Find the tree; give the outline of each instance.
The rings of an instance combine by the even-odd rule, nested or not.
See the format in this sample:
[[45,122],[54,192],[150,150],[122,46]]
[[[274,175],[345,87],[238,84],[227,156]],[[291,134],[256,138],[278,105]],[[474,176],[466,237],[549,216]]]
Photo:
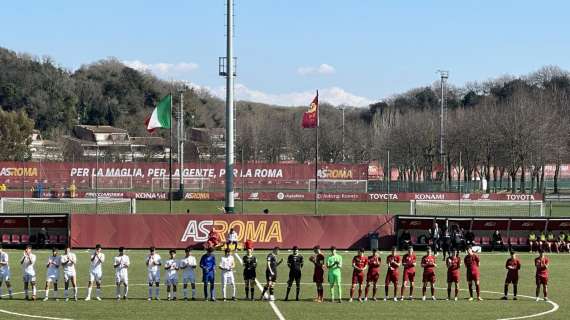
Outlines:
[[31,137],[34,126],[34,122],[23,111],[15,112],[8,112],[4,111],[0,108],[0,160],[20,161],[29,160],[31,156],[29,148],[31,141]]

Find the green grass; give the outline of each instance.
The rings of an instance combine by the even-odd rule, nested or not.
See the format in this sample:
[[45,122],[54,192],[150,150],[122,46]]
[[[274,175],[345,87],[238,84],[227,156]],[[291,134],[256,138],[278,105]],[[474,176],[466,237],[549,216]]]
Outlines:
[[[392,214],[409,214],[410,208],[410,202],[390,202],[389,204],[385,202],[339,202],[323,201],[318,203],[319,214],[387,214],[388,212]],[[279,214],[314,214],[315,206],[314,202],[310,201],[235,201],[235,209],[237,213],[262,213],[263,209],[269,209],[270,213]],[[221,201],[196,201],[189,200],[185,201],[172,201],[172,213],[185,213],[187,209],[192,213],[220,213],[225,204]],[[162,213],[170,211],[170,202],[163,200],[137,200],[137,213]],[[570,216],[570,205],[552,205],[552,212],[548,206],[545,207],[545,212],[547,216],[551,213],[553,217]]]
[[[315,203],[311,201],[244,201],[242,211],[242,201],[235,201],[235,211],[238,213],[256,213],[261,214],[265,208],[270,209],[270,213],[279,214],[314,214]],[[358,202],[318,202],[319,213],[324,214],[387,214],[387,209],[386,203]],[[192,213],[220,213],[225,204],[221,201],[172,201],[172,212],[177,213],[185,213],[187,209]],[[137,203],[137,213],[160,213],[169,212],[169,201],[153,200],[139,200]],[[390,212],[401,214],[409,213],[409,203],[405,202],[390,202]]]
[[[114,301],[113,272],[110,261],[115,252],[111,250],[105,250],[108,260],[104,266],[104,277],[103,302],[91,301],[66,302],[62,301],[32,302],[23,301],[21,277],[21,272],[17,262],[22,251],[8,250],[11,260],[12,282],[17,293],[14,300],[3,299],[0,303],[1,310],[32,315],[77,319],[145,319],[149,318],[166,319],[191,317],[195,319],[277,319],[269,303],[258,301],[219,302],[215,303],[199,301],[189,302],[146,301],[146,270],[143,263],[145,251],[129,251],[132,265],[129,274],[131,287],[129,301]],[[371,315],[375,318],[416,319],[420,318],[443,319],[498,319],[535,314],[553,308],[550,304],[522,298],[518,301],[500,301],[505,272],[504,268],[505,254],[482,254],[482,290],[498,293],[483,292],[483,302],[469,302],[464,299],[467,295],[466,291],[461,292],[461,300],[457,302],[441,301],[423,301],[348,303],[339,304],[328,303],[319,304],[311,302],[315,291],[312,282],[312,267],[306,264],[303,275],[302,302],[281,302],[285,292],[286,266],[280,266],[276,296],[279,300],[276,305],[286,319],[344,319]],[[553,255],[551,259],[550,298],[560,305],[560,310],[537,319],[570,319],[570,289],[567,285],[570,279],[567,267],[570,262],[570,254]],[[519,295],[534,296],[534,268],[531,263],[535,255],[521,254],[522,265]],[[88,262],[88,252],[76,251],[78,262],[79,295],[82,299],[86,293]],[[351,270],[349,265],[353,252],[341,252],[344,258],[343,279],[343,297],[347,299]],[[50,252],[44,250],[35,252],[38,258],[37,269],[39,287],[43,289],[45,273],[43,264]],[[237,267],[236,273],[238,298],[244,296],[241,275],[241,266]],[[445,270],[438,268],[438,287],[444,287]],[[24,319],[24,317],[0,313],[0,319]],[[257,275],[264,275],[265,263],[261,261]],[[438,290],[436,296],[441,299],[446,296],[445,290]],[[419,281],[416,275],[416,297],[420,297]],[[217,297],[221,296],[218,273],[217,284]],[[257,252],[258,258],[264,261],[265,252]],[[166,298],[165,288],[161,284],[161,297]],[[202,287],[199,283],[197,293],[201,297]],[[160,251],[162,258],[167,256],[166,251]],[[285,258],[288,253],[284,250],[281,255]],[[382,286],[379,290],[379,296],[383,296]],[[383,265],[381,280],[386,271]],[[303,252],[304,257],[308,257],[309,252]],[[466,286],[463,276],[461,285]],[[327,287],[325,297],[329,296]],[[43,297],[41,290],[38,296]],[[386,254],[382,255],[383,262]]]

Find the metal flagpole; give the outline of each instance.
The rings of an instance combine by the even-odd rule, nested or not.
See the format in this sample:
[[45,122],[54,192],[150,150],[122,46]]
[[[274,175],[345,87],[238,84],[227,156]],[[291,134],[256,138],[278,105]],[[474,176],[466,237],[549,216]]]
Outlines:
[[169,212],[172,213],[172,150],[173,146],[172,131],[172,93],[170,93],[170,101],[171,99],[170,108],[170,140],[169,161]]
[[179,153],[178,157],[180,173],[179,171],[179,192],[180,200],[184,200],[184,173],[183,175],[184,169],[184,143],[185,137],[183,117],[184,111],[183,97],[184,93],[184,87],[180,92],[180,105],[178,125],[179,130],[178,137],[178,147]]
[[315,159],[315,205],[314,207],[315,215],[319,215],[318,204],[318,156],[319,144],[318,140],[319,124],[320,120],[319,113],[320,110],[318,100],[318,89],[317,92],[317,115],[316,134],[316,138]]

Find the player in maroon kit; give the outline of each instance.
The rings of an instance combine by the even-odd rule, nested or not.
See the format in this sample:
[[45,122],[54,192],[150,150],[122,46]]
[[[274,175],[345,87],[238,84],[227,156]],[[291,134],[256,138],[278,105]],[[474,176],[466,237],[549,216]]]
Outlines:
[[324,278],[324,273],[325,257],[321,251],[320,246],[315,246],[313,250],[314,254],[309,259],[314,265],[313,281],[316,285],[317,291],[317,296],[315,300],[317,302],[323,302],[324,296],[324,290],[323,286]]
[[371,283],[373,286],[372,300],[376,302],[377,284],[379,277],[380,271],[381,259],[376,248],[372,250],[372,255],[368,257],[368,269],[366,282],[365,295],[365,301],[369,300],[368,299],[369,290]]
[[447,300],[451,300],[451,289],[453,282],[455,285],[455,292],[454,300],[457,301],[458,299],[460,273],[461,259],[459,255],[459,250],[455,248],[453,255],[449,256],[446,261],[447,269],[447,281],[448,285],[447,290],[447,296],[448,294]]
[[549,263],[549,259],[544,255],[543,250],[539,250],[539,255],[534,261],[536,269],[536,301],[539,301],[540,288],[542,284],[544,299],[546,301],[548,301],[548,290],[547,290],[549,271],[548,273]]
[[388,267],[386,276],[385,281],[385,296],[384,301],[387,301],[389,288],[390,283],[393,283],[394,287],[394,295],[393,300],[398,301],[397,297],[397,293],[399,278],[399,268],[401,264],[401,258],[396,251],[396,247],[392,247],[391,254],[387,256],[386,261]]
[[517,300],[517,291],[518,287],[519,271],[521,267],[520,261],[517,257],[515,252],[511,250],[510,253],[510,258],[508,258],[506,262],[505,267],[507,269],[507,273],[505,282],[504,287],[504,295],[501,300],[508,300],[508,290],[509,284],[513,284],[513,300]]
[[422,300],[425,301],[426,299],[426,294],[427,284],[429,283],[430,285],[432,300],[436,300],[435,293],[435,289],[434,285],[436,281],[436,276],[435,269],[437,266],[435,257],[430,247],[428,247],[427,251],[427,255],[422,257],[421,264],[422,268],[424,268],[422,280]]
[[479,256],[474,253],[472,248],[470,246],[467,250],[468,254],[465,256],[464,261],[467,270],[466,271],[467,280],[470,296],[469,301],[473,301],[473,283],[475,283],[478,302],[483,300],[480,296],[480,276],[479,267],[480,261]]
[[364,250],[362,247],[358,252],[358,254],[352,260],[353,273],[352,276],[352,284],[350,292],[350,297],[349,302],[353,301],[354,292],[357,284],[358,284],[358,298],[359,302],[362,302],[362,288],[364,280],[365,272],[367,268],[368,264],[368,258],[364,254]]
[[414,280],[415,276],[416,256],[413,250],[413,246],[408,246],[408,252],[403,256],[402,260],[402,264],[404,269],[403,274],[403,282],[401,288],[401,300],[404,301],[404,293],[406,285],[409,285],[409,300],[413,300]]

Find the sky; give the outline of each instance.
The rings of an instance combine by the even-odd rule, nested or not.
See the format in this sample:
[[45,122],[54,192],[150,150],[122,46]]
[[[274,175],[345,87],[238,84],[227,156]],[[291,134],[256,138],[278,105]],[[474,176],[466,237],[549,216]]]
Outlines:
[[[308,105],[318,88],[320,100],[339,105],[365,106],[416,87],[429,86],[438,79],[436,69],[450,70],[450,84],[461,86],[467,82],[482,81],[506,75],[524,75],[547,65],[557,65],[564,69],[570,69],[570,20],[567,16],[570,11],[570,1],[484,0],[262,0],[235,0],[235,55],[237,59],[236,95],[238,99],[282,105]],[[2,6],[0,40],[0,46],[39,57],[48,56],[69,70],[113,56],[131,67],[150,72],[163,79],[186,81],[224,98],[225,81],[218,73],[218,57],[225,55],[225,0],[182,0],[140,1],[129,0],[67,1],[20,0],[8,2]]]

